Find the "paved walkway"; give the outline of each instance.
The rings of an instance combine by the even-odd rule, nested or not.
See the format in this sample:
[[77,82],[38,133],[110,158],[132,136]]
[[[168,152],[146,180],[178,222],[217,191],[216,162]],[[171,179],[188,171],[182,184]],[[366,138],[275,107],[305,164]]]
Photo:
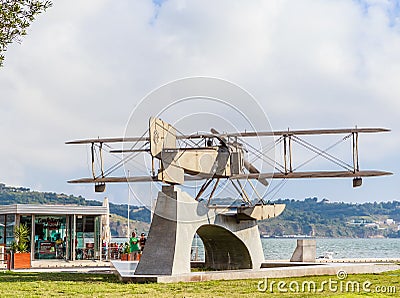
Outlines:
[[[120,280],[127,282],[141,283],[146,282],[171,283],[178,282],[208,281],[213,280],[227,280],[248,279],[271,278],[297,277],[323,275],[336,275],[340,273],[348,274],[377,273],[400,269],[400,265],[392,263],[319,263],[295,264],[291,263],[285,264],[281,262],[277,263],[281,266],[268,266],[268,268],[257,269],[235,270],[217,271],[195,272],[170,276],[162,275],[134,275],[135,263],[112,261],[113,265],[116,269]],[[273,264],[270,262],[265,265]]]
[[83,267],[67,268],[59,267],[57,268],[41,268],[19,269],[14,269],[11,271],[16,272],[38,272],[36,273],[53,272],[74,273],[86,273],[107,274],[112,274],[115,272],[109,267]]
[[137,265],[138,261],[98,261],[84,260],[74,261],[52,260],[40,260],[32,261],[32,268],[28,269],[22,269],[12,270],[15,272],[52,272],[83,273],[112,274],[119,270],[119,278],[125,281],[138,282],[145,281],[160,282],[196,281],[207,280],[234,279],[268,277],[284,277],[329,274],[336,274],[338,270],[343,269],[349,274],[364,273],[375,273],[384,271],[400,269],[400,266],[394,263],[399,263],[400,259],[336,259],[328,260],[324,259],[322,260],[317,260],[316,263],[294,263],[287,260],[281,260],[277,261],[267,260],[264,264],[263,268],[259,270],[207,271],[209,272],[192,272],[187,274],[175,276],[152,276],[150,277],[133,275]]
[[80,260],[70,261],[60,260],[54,259],[56,260],[35,260],[31,262],[31,267],[34,268],[63,268],[84,267],[110,267],[111,263],[109,261],[89,260]]
[[110,267],[112,262],[101,261],[95,260],[96,261],[88,260],[67,261],[61,260],[35,260],[31,262],[31,269],[15,269],[12,271],[19,272],[71,272],[94,273],[113,273],[113,271]]

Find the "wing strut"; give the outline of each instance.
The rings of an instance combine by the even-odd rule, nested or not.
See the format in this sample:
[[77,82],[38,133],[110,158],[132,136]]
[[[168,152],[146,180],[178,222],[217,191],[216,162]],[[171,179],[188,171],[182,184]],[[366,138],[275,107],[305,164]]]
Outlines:
[[218,185],[220,180],[220,178],[217,178],[216,182],[215,183],[208,199],[207,206],[208,206],[211,200]]
[[[91,144],[91,157],[92,175],[94,180],[98,179],[98,177],[96,177],[95,168],[95,144],[93,141]],[[100,142],[99,145],[100,168],[101,174],[101,178],[104,178],[104,164],[102,150],[103,142]],[[95,182],[95,192],[104,192],[105,190],[106,185],[105,182]]]
[[292,140],[291,135],[284,135],[283,138],[284,156],[284,168],[285,174],[294,172],[293,171],[292,166]]
[[210,184],[212,182],[213,178],[212,177],[208,179],[201,187],[201,188],[195,198],[196,201],[198,201],[200,197],[204,192]]
[[91,146],[91,159],[92,173],[93,179],[96,179],[95,170],[95,163],[94,148],[94,143],[92,143]]
[[240,187],[240,190],[238,187],[234,182],[232,179],[230,180],[232,184],[236,190],[245,202],[246,202],[250,205],[252,205],[251,202],[248,197],[247,194],[241,184],[239,180],[240,179],[236,179],[236,180],[238,183]]
[[353,170],[354,173],[359,172],[359,163],[358,146],[358,132],[354,132],[352,133],[353,145]]
[[101,142],[99,146],[100,163],[101,169],[101,177],[104,178],[104,163],[103,159],[102,150],[103,143]]

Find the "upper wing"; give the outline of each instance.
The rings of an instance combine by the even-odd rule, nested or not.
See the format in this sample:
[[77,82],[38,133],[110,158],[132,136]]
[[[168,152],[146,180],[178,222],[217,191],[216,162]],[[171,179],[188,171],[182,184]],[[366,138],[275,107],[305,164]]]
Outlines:
[[[210,138],[214,137],[218,138],[237,137],[262,137],[266,136],[291,135],[311,135],[334,134],[366,133],[370,133],[389,132],[391,129],[381,128],[347,128],[345,129],[326,129],[304,130],[294,130],[272,131],[250,132],[224,133],[219,134],[207,133],[200,133],[185,135],[177,135],[176,138],[179,139],[193,139]],[[118,137],[116,138],[100,138],[86,139],[70,141],[66,142],[66,144],[78,144],[101,143],[110,143],[133,142],[147,142],[150,140],[149,137]]]
[[203,133],[199,134],[183,135],[177,136],[177,139],[187,139],[210,138],[215,137],[220,139],[230,137],[255,137],[274,136],[287,135],[285,136],[298,135],[312,135],[335,134],[339,134],[362,133],[372,133],[389,132],[391,129],[381,128],[346,128],[342,129],[323,129],[301,130],[287,130],[273,131],[247,132],[225,133]]

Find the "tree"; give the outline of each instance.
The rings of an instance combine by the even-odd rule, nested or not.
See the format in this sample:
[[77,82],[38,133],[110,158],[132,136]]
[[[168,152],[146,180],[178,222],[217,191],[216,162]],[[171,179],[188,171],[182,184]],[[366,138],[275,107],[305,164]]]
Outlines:
[[14,42],[20,43],[22,40],[22,36],[27,35],[27,29],[34,20],[37,15],[45,11],[52,6],[52,2],[45,0],[0,0],[0,67],[3,67],[4,53],[7,49],[8,45]]

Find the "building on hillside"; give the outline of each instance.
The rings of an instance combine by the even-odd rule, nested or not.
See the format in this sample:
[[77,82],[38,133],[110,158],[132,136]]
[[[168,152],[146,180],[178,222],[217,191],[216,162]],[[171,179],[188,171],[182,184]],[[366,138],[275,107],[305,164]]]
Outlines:
[[91,260],[101,259],[101,253],[102,243],[101,241],[102,229],[101,217],[108,215],[106,206],[87,206],[65,205],[24,204],[0,205],[0,245],[9,248],[14,238],[14,226],[21,224],[26,224],[30,231],[30,239],[29,248],[32,260],[51,259],[76,260],[93,259]]
[[394,225],[395,223],[395,221],[391,218],[389,218],[385,220],[385,223],[388,225]]

